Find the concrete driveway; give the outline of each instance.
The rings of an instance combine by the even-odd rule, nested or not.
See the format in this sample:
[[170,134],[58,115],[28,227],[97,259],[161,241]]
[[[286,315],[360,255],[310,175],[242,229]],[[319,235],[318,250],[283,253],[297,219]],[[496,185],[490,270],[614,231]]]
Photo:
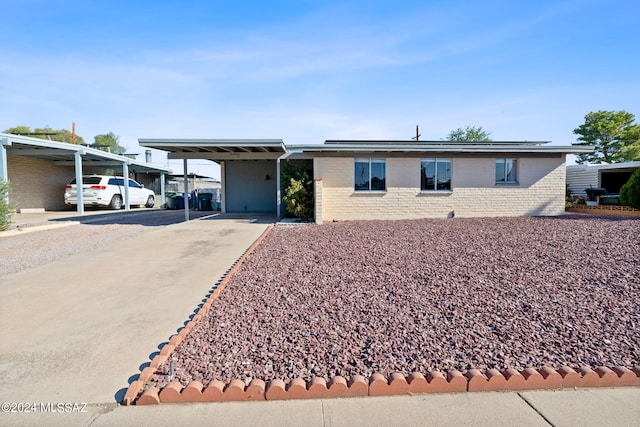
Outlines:
[[118,242],[84,254],[78,254],[35,268],[0,278],[0,324],[3,328],[0,343],[0,402],[73,402],[106,403],[120,401],[130,381],[150,359],[164,342],[181,327],[224,273],[267,228],[272,218],[244,216],[238,217],[222,215],[161,227],[128,240],[125,244]]

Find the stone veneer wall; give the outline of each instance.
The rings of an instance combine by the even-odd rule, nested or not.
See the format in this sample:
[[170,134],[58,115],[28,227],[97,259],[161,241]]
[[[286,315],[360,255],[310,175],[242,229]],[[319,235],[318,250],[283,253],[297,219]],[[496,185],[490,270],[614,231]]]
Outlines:
[[[386,192],[354,192],[354,157],[315,157],[314,162],[314,178],[322,180],[321,193],[315,196],[321,200],[322,211],[321,216],[323,221],[387,219],[446,218],[454,212],[456,217],[532,216],[536,215],[549,216],[562,215],[564,211],[565,187],[565,155],[535,156],[500,156],[470,157],[442,155],[438,157],[452,158],[452,190],[448,192],[421,192],[420,187],[420,157],[386,157]],[[518,185],[495,185],[495,161],[496,157],[518,157]],[[385,156],[373,155],[372,158],[380,158]]]

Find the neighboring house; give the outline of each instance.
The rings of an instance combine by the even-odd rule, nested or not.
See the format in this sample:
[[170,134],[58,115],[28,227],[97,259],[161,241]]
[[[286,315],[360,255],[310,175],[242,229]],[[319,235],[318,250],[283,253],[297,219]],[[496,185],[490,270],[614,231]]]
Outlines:
[[593,188],[604,188],[610,194],[618,194],[621,188],[635,171],[640,168],[640,160],[633,162],[628,162],[609,164],[588,164],[568,165],[566,168],[566,178],[569,193],[582,196],[586,196],[585,190]]
[[316,222],[352,220],[465,217],[489,217],[535,215],[563,215],[565,199],[565,154],[591,153],[592,147],[555,146],[542,142],[360,141],[330,141],[315,145],[286,145],[280,140],[216,140],[140,139],[141,146],[168,151],[171,159],[192,159],[208,159],[221,164],[222,212],[273,212],[280,217],[280,162],[290,159],[309,159],[313,161],[315,209]]
[[[0,133],[0,178],[11,182],[10,202],[21,212],[32,210],[69,210],[70,206],[65,206],[63,197],[66,185],[74,178],[80,183],[82,175],[101,174],[126,175],[151,189],[157,194],[164,194],[164,176],[171,170],[124,156],[109,153],[85,146],[9,134]],[[83,205],[77,205],[76,209],[78,213],[83,213]],[[125,200],[125,209],[129,208]]]
[[[220,189],[221,185],[220,181],[210,177],[196,174],[194,173],[189,173],[187,180],[187,191],[190,191],[204,189]],[[182,173],[174,173],[176,172],[167,175],[167,180],[165,190],[168,192],[183,192],[185,189],[184,183],[185,181]]]

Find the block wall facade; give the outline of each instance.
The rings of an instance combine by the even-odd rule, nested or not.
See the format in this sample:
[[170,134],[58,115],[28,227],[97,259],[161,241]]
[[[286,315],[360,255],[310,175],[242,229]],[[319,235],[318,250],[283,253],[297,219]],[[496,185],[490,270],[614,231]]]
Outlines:
[[315,157],[314,162],[314,178],[322,180],[321,193],[315,196],[321,198],[322,221],[386,219],[445,218],[452,216],[461,217],[540,216],[555,216],[564,214],[565,182],[565,155],[557,155],[546,157],[518,157],[518,184],[495,184],[495,157],[456,157],[440,156],[452,159],[451,191],[420,191],[420,157],[386,157],[386,192],[354,192],[354,157]]
[[17,209],[43,208],[47,210],[72,210],[72,208],[65,206],[63,197],[66,184],[75,177],[74,168],[54,166],[52,162],[32,157],[7,155],[8,176],[11,186],[11,192],[10,199]]

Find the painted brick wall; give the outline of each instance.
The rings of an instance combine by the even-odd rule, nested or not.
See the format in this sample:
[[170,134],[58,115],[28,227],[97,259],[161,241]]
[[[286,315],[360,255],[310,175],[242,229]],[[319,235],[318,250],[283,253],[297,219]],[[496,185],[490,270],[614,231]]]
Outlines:
[[55,166],[49,161],[32,157],[9,155],[7,159],[8,167],[8,176],[12,189],[11,201],[16,203],[18,209],[33,208],[43,208],[47,210],[71,210],[72,208],[65,206],[63,197],[66,184],[75,176],[73,167],[63,167]]
[[314,174],[316,179],[322,179],[322,221],[368,219],[446,218],[453,212],[459,217],[482,217],[548,215],[562,215],[564,211],[565,179],[565,158],[561,157],[533,158],[523,157],[518,159],[518,185],[495,185],[495,157],[473,158],[453,157],[452,162],[452,192],[420,192],[420,158],[386,158],[387,191],[383,193],[354,192],[354,157],[315,157],[314,162]]

